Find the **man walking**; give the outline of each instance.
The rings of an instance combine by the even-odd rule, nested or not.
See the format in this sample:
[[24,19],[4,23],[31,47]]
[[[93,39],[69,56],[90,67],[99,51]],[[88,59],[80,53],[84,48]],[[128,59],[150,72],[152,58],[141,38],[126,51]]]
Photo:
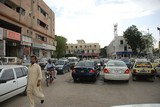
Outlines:
[[42,92],[41,86],[42,74],[40,66],[37,64],[36,65],[37,57],[33,55],[32,57],[31,55],[31,64],[28,69],[28,78],[27,91],[27,95],[30,105],[30,107],[35,107],[34,100],[34,96],[35,96],[41,100],[41,103],[45,102],[44,101],[44,94]]

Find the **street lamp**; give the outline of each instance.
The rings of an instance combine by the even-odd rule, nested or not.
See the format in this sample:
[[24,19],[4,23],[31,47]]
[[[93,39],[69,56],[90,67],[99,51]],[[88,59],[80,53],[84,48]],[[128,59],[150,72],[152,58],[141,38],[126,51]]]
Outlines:
[[[157,30],[159,30],[159,53],[160,55],[160,27],[157,27]],[[159,56],[159,57],[160,57],[160,56]]]

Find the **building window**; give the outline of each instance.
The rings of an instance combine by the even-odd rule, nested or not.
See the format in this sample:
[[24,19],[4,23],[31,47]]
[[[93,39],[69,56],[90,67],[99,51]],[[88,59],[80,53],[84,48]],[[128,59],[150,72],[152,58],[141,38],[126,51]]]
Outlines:
[[124,51],[127,51],[127,46],[124,46]]
[[82,46],[79,47],[82,48]]
[[16,12],[20,13],[21,15],[25,15],[25,10],[23,8],[19,7],[17,7],[16,10]]
[[131,49],[130,45],[128,48],[129,49]]
[[47,42],[47,38],[40,35],[36,35],[36,37],[37,39],[42,41]]
[[68,46],[66,46],[66,49],[68,49]]
[[37,24],[44,28],[48,30],[48,25],[41,21],[42,20],[37,19]]
[[92,53],[94,53],[94,50],[92,50]]
[[38,11],[42,14],[47,18],[48,18],[48,13],[46,12],[38,5]]
[[123,40],[120,40],[120,45],[123,45]]
[[96,48],[96,45],[93,46]]
[[74,47],[77,49],[77,46]]
[[70,47],[73,49],[73,46]]

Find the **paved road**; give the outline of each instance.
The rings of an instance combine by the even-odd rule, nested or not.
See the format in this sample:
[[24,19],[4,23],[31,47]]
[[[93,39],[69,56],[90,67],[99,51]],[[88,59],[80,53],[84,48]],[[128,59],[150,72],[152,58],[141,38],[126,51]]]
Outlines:
[[[64,75],[58,75],[57,79],[54,82],[50,87],[46,87],[44,80],[43,81],[43,90],[46,96],[45,103],[42,105],[38,99],[36,102],[36,107],[107,107],[115,105],[133,104],[152,103],[160,103],[160,78],[156,78],[156,81],[152,83],[153,82],[145,81],[139,81],[133,82],[131,79],[129,83],[127,83],[119,81],[113,81],[105,83],[104,83],[102,78],[101,75],[95,83],[89,82],[82,82],[74,83],[71,76],[71,73],[68,73]],[[29,107],[27,100],[27,98],[22,95],[18,95],[18,96],[12,98],[2,103],[0,103],[0,107]]]

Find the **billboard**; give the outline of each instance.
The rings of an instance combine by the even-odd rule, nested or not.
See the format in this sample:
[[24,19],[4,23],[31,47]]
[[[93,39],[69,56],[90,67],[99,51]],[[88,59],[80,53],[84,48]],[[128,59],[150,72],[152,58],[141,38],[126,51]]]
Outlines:
[[0,57],[3,56],[5,56],[5,40],[0,40]]

